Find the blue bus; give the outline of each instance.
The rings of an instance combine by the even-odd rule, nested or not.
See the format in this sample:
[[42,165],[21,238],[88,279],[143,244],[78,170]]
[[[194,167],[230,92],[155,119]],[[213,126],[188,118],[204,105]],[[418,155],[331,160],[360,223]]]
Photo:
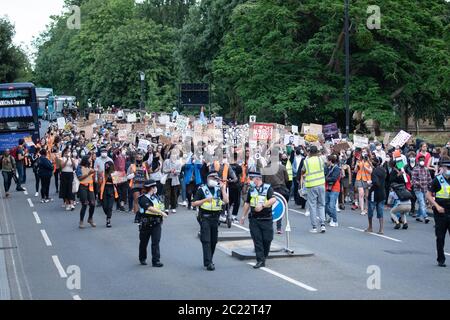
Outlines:
[[38,103],[38,118],[42,118],[45,112],[49,109],[50,109],[51,98],[53,95],[53,89],[49,88],[36,88],[36,95]]
[[35,142],[40,140],[39,132],[38,105],[35,86],[31,83],[8,83],[4,84],[0,84],[0,152],[17,145],[19,139],[29,137]]

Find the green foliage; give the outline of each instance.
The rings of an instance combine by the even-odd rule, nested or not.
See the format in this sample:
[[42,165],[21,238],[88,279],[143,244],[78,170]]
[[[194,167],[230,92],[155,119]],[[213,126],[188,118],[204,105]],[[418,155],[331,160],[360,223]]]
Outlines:
[[12,42],[12,39],[15,33],[14,27],[9,20],[0,17],[0,83],[9,82],[29,81],[31,69],[27,57],[20,47],[15,46]]

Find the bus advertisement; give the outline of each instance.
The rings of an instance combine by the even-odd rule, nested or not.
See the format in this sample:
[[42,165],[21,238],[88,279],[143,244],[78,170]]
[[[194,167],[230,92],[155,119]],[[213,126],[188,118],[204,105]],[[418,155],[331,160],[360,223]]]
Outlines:
[[35,142],[40,139],[39,132],[38,109],[38,104],[36,96],[36,87],[31,83],[11,83],[9,84],[0,84],[0,152],[15,147],[18,143],[19,139],[31,138]]

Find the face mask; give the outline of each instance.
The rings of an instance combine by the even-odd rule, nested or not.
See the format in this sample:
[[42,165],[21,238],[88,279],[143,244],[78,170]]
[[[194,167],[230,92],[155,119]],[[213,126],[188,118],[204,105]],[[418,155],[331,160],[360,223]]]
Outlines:
[[80,153],[81,157],[84,157],[86,154],[84,150],[83,149]]
[[380,146],[376,146],[376,150],[379,151],[383,148]]
[[76,158],[78,154],[76,153],[78,152],[73,152],[72,155],[75,159]]
[[216,180],[210,179],[208,181],[208,186],[211,187],[217,187],[218,183]]
[[444,174],[447,178],[450,177],[450,169],[447,169],[445,173],[444,171]]
[[351,155],[351,151],[346,151],[347,156],[350,156]]
[[390,157],[386,157],[386,162],[390,162],[391,158],[390,160]]
[[102,152],[101,155],[102,158],[106,158],[107,157],[107,153],[106,152]]
[[425,164],[425,162],[424,161],[420,161],[419,164],[420,166],[424,166]]
[[254,181],[250,181],[250,185],[249,183],[250,187],[255,188],[256,187],[256,183]]

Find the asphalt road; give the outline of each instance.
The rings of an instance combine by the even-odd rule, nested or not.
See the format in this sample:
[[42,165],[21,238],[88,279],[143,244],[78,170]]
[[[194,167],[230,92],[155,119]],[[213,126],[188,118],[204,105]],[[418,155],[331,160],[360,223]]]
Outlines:
[[[27,170],[27,192],[13,192],[10,199],[0,199],[0,276],[3,280],[7,269],[8,284],[1,282],[1,298],[25,299],[284,299],[449,299],[450,268],[437,268],[435,261],[435,243],[433,223],[427,225],[411,220],[409,230],[395,230],[386,216],[385,237],[361,232],[366,226],[366,218],[348,210],[339,214],[339,228],[327,228],[326,234],[311,234],[309,217],[305,217],[300,209],[291,204],[290,216],[292,245],[314,251],[313,257],[270,259],[265,270],[254,270],[248,263],[253,261],[242,261],[230,256],[226,249],[217,250],[214,259],[217,271],[210,272],[203,270],[201,244],[197,237],[198,225],[193,212],[180,208],[176,214],[171,214],[164,223],[161,249],[163,268],[138,265],[138,231],[131,214],[114,211],[111,230],[105,227],[105,216],[101,208],[97,208],[94,217],[98,228],[78,229],[79,204],[73,212],[64,211],[56,194],[52,180],[51,193],[56,201],[43,205],[34,194],[33,171]],[[374,269],[380,271],[380,289],[369,289],[367,283]],[[75,284],[73,269],[80,269],[80,289]],[[283,245],[284,235],[275,235],[275,244]],[[230,230],[220,227],[224,232],[238,232],[242,229],[234,226]]]

